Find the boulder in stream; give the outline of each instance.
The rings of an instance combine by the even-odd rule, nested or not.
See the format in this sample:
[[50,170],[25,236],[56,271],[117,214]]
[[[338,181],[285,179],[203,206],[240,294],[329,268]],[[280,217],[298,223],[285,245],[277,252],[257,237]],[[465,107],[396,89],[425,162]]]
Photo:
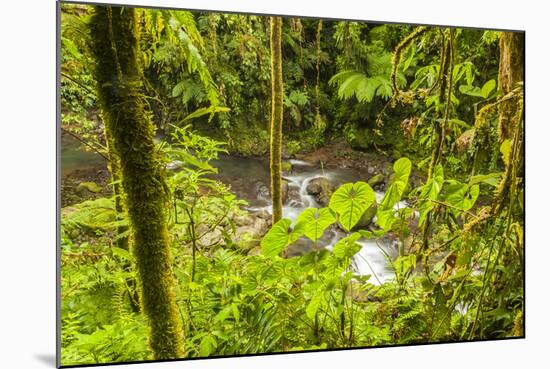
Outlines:
[[328,179],[324,177],[318,177],[311,180],[308,184],[306,188],[306,192],[310,195],[314,197],[318,204],[322,206],[327,206],[334,190],[334,188]]
[[268,231],[271,225],[271,216],[267,211],[264,210],[255,212],[240,216],[234,220],[236,227],[234,242],[244,251],[249,251],[259,246],[261,239]]

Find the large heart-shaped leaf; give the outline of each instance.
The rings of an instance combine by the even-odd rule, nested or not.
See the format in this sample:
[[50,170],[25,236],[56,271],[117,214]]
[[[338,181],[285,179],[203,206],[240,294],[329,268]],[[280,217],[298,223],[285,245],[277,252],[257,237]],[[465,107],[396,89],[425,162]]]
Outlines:
[[449,185],[445,187],[445,194],[441,196],[444,202],[451,205],[455,208],[461,209],[465,211],[469,210],[473,206],[479,195],[479,185],[476,184],[471,186],[457,181],[448,181]]
[[292,233],[290,229],[291,221],[290,219],[283,218],[273,225],[271,229],[267,233],[261,241],[261,250],[263,254],[269,257],[273,257],[279,255],[286,247],[291,242],[291,233]]
[[338,214],[339,221],[343,228],[349,232],[357,223],[363,214],[375,201],[375,194],[372,188],[365,182],[360,181],[355,183],[347,183],[338,188],[333,194],[329,203],[329,207]]
[[271,257],[278,255],[290,244],[296,240],[305,233],[306,227],[305,223],[296,224],[293,229],[290,227],[292,222],[290,219],[283,218],[273,225],[261,241],[260,243],[262,254]]
[[336,219],[333,212],[330,208],[324,208],[320,209],[312,208],[308,208],[300,214],[297,220],[295,229],[300,229],[304,226],[304,234],[314,242],[318,240],[323,234],[327,227],[334,223]]

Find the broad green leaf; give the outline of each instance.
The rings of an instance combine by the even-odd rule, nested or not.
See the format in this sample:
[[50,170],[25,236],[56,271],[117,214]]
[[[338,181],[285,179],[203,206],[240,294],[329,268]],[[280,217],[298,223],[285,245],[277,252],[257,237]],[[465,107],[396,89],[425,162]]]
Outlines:
[[313,296],[308,304],[306,308],[306,315],[312,320],[314,320],[317,313],[322,304],[324,295],[324,291],[322,290],[318,290]]
[[330,208],[324,208],[320,209],[312,208],[308,208],[300,214],[296,222],[295,230],[304,227],[304,234],[314,242],[318,240],[323,234],[327,227],[334,223],[336,219],[333,212]]
[[495,88],[496,87],[496,83],[494,79],[491,79],[485,83],[481,89],[480,94],[486,99]]
[[480,191],[479,186],[480,185],[474,185],[470,187],[467,195],[464,199],[463,204],[463,209],[466,211],[471,209],[477,200]]
[[456,208],[466,211],[470,209],[476,201],[479,194],[479,185],[468,186],[468,184],[461,183],[453,180],[454,181],[449,181],[449,185],[445,186],[445,193],[442,197],[442,201]]
[[375,194],[372,188],[365,182],[360,181],[355,183],[347,183],[338,188],[333,194],[329,203],[329,207],[338,214],[339,221],[343,228],[349,232],[357,223],[363,214],[375,201]]
[[269,257],[273,257],[279,255],[286,247],[290,242],[290,230],[291,220],[289,219],[283,218],[273,225],[271,229],[267,233],[261,241],[261,250],[263,254]]
[[209,356],[213,351],[213,350],[217,344],[215,337],[210,335],[205,335],[207,336],[203,337],[201,341],[199,346],[199,350],[200,356],[204,356],[202,357]]
[[427,198],[435,200],[440,192],[443,186],[444,178],[443,167],[439,164],[435,167],[432,178],[423,186],[422,185],[422,190],[420,196],[422,198]]
[[392,208],[396,203],[400,201],[404,191],[407,185],[412,166],[411,161],[407,158],[403,157],[405,158],[401,158],[394,163],[393,168],[394,172],[393,179],[380,204],[381,208]]
[[296,224],[293,230],[290,227],[291,223],[290,219],[283,218],[273,225],[261,241],[260,245],[262,253],[263,254],[269,257],[273,257],[278,255],[290,244],[298,239],[305,231],[305,224]]
[[352,258],[357,252],[361,250],[361,246],[355,242],[361,237],[361,233],[355,232],[349,236],[342,239],[334,246],[333,251],[334,256],[339,259]]
[[510,161],[510,156],[512,148],[511,139],[507,139],[502,142],[502,143],[500,147],[500,151],[502,155],[503,162],[504,162],[506,166],[508,166]]
[[400,201],[406,188],[411,170],[412,166],[411,161],[407,158],[403,157],[396,161],[393,166],[394,172],[393,179],[380,204],[377,211],[377,224],[385,230],[390,229],[394,218],[394,205]]
[[463,85],[459,86],[459,91],[463,94],[476,97],[484,97],[481,93],[481,89],[478,87],[470,85]]

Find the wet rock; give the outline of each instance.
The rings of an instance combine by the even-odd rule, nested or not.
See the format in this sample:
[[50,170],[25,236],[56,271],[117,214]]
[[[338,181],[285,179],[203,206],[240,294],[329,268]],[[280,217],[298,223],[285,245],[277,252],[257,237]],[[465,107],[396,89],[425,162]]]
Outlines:
[[197,234],[200,235],[204,234],[199,241],[202,246],[205,247],[212,247],[222,242],[223,241],[223,237],[222,230],[218,228],[216,228],[213,230],[209,230],[205,229],[199,230],[200,226],[198,227],[197,228]]
[[[255,191],[257,199],[264,200],[271,200],[271,196],[270,187],[259,180],[255,185]],[[281,180],[281,190],[282,200],[285,204],[287,199],[289,187],[289,183],[285,180]]]
[[236,224],[237,226],[235,234],[235,242],[242,250],[247,251],[259,246],[261,239],[268,231],[271,225],[271,215],[266,211],[261,211],[248,214],[248,219],[240,218],[238,220],[241,225]]
[[258,199],[267,200],[271,199],[270,198],[270,191],[268,186],[259,180],[255,185],[255,192]]
[[315,243],[305,236],[301,237],[297,240],[288,246],[285,251],[285,255],[287,258],[291,257],[300,256],[304,255],[311,251],[324,249],[326,245],[330,244],[335,235],[335,226],[332,226],[327,229],[319,240]]
[[299,187],[293,186],[289,186],[288,188],[288,192],[286,196],[285,203],[292,207],[292,206],[296,207],[301,206],[302,202],[300,194],[300,190]]
[[281,187],[282,200],[283,204],[287,202],[289,191],[289,185],[288,181],[284,180],[282,180]]
[[306,192],[310,195],[314,197],[318,204],[322,206],[327,206],[329,202],[334,189],[332,185],[327,178],[323,177],[319,177],[311,180],[308,184],[306,188]]
[[290,257],[300,256],[306,254],[314,249],[314,244],[309,238],[302,237],[287,247],[285,251],[285,255],[287,258]]

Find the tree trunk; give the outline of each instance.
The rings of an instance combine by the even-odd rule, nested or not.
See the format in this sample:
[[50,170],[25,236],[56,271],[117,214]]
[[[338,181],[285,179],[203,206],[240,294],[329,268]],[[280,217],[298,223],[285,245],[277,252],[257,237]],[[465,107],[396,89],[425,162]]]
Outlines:
[[124,198],[132,233],[132,251],[135,256],[141,292],[141,304],[150,326],[150,346],[156,359],[180,358],[183,354],[183,331],[175,295],[175,279],[172,272],[172,259],[165,217],[166,195],[162,170],[156,157],[153,139],[154,128],[140,92],[142,86],[140,65],[139,32],[136,10],[131,8],[97,6],[91,21],[92,51],[96,60],[95,77],[98,83],[99,102],[108,135],[113,141],[109,148],[119,160]]
[[[503,32],[500,41],[500,54],[498,83],[502,96],[507,95],[516,87],[517,83],[523,81],[523,60],[524,34],[517,32]],[[511,139],[513,135],[515,125],[517,124],[517,103],[514,99],[510,99],[501,103],[499,109],[499,123],[498,128],[500,144],[507,139]]]
[[272,218],[273,224],[282,218],[281,171],[282,143],[283,107],[283,91],[282,68],[281,36],[282,28],[282,18],[278,17],[271,17],[271,34],[270,38],[271,56],[271,74],[272,96],[271,127],[270,156],[271,187],[272,201],[273,205]]

